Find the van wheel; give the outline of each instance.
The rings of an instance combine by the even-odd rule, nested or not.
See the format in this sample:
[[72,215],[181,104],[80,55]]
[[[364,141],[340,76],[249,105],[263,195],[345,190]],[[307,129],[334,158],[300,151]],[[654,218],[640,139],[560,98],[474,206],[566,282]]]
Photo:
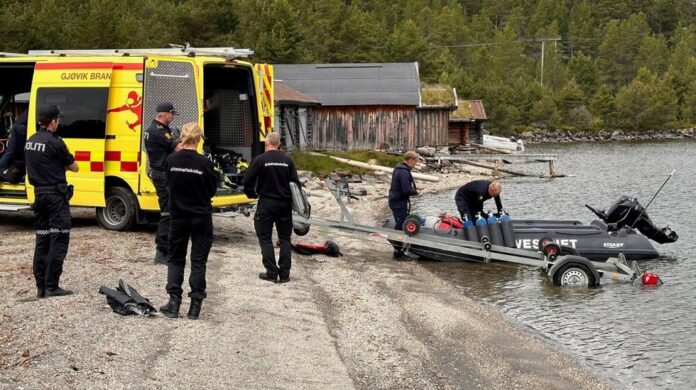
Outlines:
[[118,231],[128,230],[133,228],[136,222],[136,213],[137,201],[131,190],[121,187],[111,187],[107,192],[105,207],[96,209],[96,214],[99,225],[105,229],[109,230]]

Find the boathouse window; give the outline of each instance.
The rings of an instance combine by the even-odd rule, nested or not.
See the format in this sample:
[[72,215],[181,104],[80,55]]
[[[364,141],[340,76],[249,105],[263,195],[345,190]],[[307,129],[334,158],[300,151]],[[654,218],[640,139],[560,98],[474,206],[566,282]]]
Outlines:
[[40,88],[37,93],[37,108],[49,104],[57,105],[61,112],[62,116],[57,133],[61,138],[104,139],[106,131],[106,116],[109,88]]

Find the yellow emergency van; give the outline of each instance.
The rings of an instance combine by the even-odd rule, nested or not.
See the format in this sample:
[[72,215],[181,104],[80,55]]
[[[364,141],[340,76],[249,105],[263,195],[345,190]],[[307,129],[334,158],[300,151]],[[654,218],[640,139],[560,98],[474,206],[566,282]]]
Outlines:
[[[144,131],[154,119],[156,105],[163,101],[172,102],[179,114],[170,126],[177,129],[187,122],[198,121],[204,130],[204,141],[201,151],[214,162],[221,175],[221,185],[212,203],[218,211],[248,208],[254,202],[243,194],[241,183],[246,163],[262,151],[265,135],[272,130],[273,96],[272,67],[264,64],[253,65],[242,59],[252,54],[251,50],[227,48],[181,48],[164,49],[31,51],[27,54],[0,53],[0,153],[11,122],[24,110],[28,110],[28,137],[35,133],[37,108],[46,104],[58,104],[63,116],[57,134],[63,138],[79,165],[79,173],[67,172],[67,181],[74,186],[74,195],[70,202],[73,207],[94,207],[99,225],[110,230],[127,230],[137,224],[154,220],[159,212],[155,189],[147,174],[147,156],[143,144]],[[26,180],[16,185],[0,182],[0,210],[16,211],[30,208],[34,200],[33,187]]]

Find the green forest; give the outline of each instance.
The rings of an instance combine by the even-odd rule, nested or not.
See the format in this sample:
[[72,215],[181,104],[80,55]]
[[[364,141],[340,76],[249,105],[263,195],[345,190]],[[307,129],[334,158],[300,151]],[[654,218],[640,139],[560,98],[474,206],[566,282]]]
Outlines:
[[619,129],[639,131],[691,127],[696,124],[696,0],[352,0],[141,0],[133,3],[102,0],[5,0],[0,10],[0,51],[19,52],[36,49],[165,47],[169,43],[189,43],[193,46],[231,46],[255,49],[254,62],[285,63],[390,62],[419,62],[422,82],[455,87],[461,99],[483,99],[489,119],[488,127],[506,133],[535,129],[590,130]]

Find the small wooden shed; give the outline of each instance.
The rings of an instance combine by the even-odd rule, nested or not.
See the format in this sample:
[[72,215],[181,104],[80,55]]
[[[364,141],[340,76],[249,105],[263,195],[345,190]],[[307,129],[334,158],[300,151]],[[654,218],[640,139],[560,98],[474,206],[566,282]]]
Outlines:
[[466,145],[470,143],[474,143],[483,144],[483,131],[485,122],[487,119],[484,107],[481,100],[459,100],[457,109],[451,113],[449,120],[449,131],[448,136],[449,140],[449,144]]
[[317,101],[322,104],[312,109],[311,120],[312,138],[308,141],[315,149],[336,150],[413,149],[419,146],[439,146],[447,144],[448,116],[450,108],[422,106],[418,64],[410,63],[323,64],[274,65],[275,78]]

